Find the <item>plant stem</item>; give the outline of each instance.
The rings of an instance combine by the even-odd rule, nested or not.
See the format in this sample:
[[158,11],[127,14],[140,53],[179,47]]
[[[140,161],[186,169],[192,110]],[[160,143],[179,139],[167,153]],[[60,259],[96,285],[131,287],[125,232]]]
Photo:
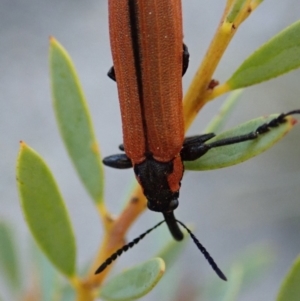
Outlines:
[[109,271],[112,266],[107,267],[104,271],[99,274],[95,275],[95,270],[114,252],[125,244],[125,240],[124,238],[128,230],[141,213],[145,210],[146,206],[146,200],[141,189],[139,185],[137,185],[133,191],[130,196],[129,201],[124,209],[117,219],[113,221],[111,225],[107,230],[105,234],[97,256],[91,268],[85,281],[86,284],[93,287],[100,285],[105,278]]
[[204,106],[206,102],[224,93],[229,91],[228,86],[220,86],[216,93],[208,88],[215,70],[227,47],[240,25],[259,4],[257,1],[252,5],[251,0],[247,0],[234,19],[232,23],[227,21],[227,17],[234,2],[233,0],[228,0],[219,26],[211,43],[207,51],[203,61],[196,73],[188,90],[184,99],[184,109],[185,129],[187,130],[190,126],[200,110]]
[[194,77],[184,98],[184,108],[185,130],[187,130],[197,115],[199,111],[204,105],[207,100],[203,97],[207,90],[213,74],[217,66],[235,31],[231,23],[224,21],[218,28],[214,37],[207,51],[204,59],[201,65],[197,71]]

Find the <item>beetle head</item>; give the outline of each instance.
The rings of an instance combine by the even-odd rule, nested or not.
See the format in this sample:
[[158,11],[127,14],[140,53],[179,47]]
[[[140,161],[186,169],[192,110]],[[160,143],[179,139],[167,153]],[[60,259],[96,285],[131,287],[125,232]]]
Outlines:
[[[148,201],[147,205],[150,210],[158,212],[171,212],[175,210],[178,206],[179,202],[178,202],[180,182],[182,175],[182,170],[179,177],[174,177],[174,166],[173,161],[167,162],[159,162],[152,158],[148,158],[141,163],[134,166],[134,169],[136,177],[143,189],[144,194]],[[177,183],[173,186],[174,178]]]

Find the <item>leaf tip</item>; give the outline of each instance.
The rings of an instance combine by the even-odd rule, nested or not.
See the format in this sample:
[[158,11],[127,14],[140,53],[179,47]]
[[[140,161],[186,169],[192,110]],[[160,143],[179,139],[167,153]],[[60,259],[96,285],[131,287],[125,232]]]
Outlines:
[[286,119],[288,126],[288,131],[292,129],[296,124],[298,124],[299,121],[295,118],[291,116],[287,116]]
[[291,118],[290,122],[292,126],[295,126],[298,122],[299,121],[295,118],[291,117]]
[[50,44],[56,43],[58,41],[54,38],[55,37],[51,35],[50,34],[49,39]]
[[157,261],[159,265],[159,267],[160,273],[164,273],[166,269],[166,265],[164,259],[160,257],[156,257],[153,259],[157,260]]
[[49,38],[49,44],[50,50],[54,50],[53,49],[61,47],[60,43],[58,41],[54,36],[50,35]]
[[20,140],[19,144],[20,142],[20,150],[22,150],[26,148],[27,146],[27,145],[24,141]]

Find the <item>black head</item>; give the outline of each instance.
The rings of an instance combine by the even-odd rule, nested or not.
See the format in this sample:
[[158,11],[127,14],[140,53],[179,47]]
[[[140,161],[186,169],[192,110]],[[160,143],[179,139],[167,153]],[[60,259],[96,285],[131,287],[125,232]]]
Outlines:
[[[177,208],[179,204],[178,200],[179,194],[179,189],[174,191],[170,184],[170,177],[173,172],[173,161],[165,163],[166,162],[159,162],[152,158],[147,158],[144,162],[135,165],[134,169],[136,177],[143,189],[144,194],[148,201],[147,205],[150,210],[163,213],[168,212],[173,212]],[[179,188],[180,186],[180,182],[177,186]]]

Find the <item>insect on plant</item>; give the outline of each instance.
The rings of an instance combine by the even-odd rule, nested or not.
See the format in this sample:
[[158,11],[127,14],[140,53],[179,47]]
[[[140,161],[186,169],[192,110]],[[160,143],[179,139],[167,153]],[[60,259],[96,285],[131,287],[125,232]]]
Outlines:
[[[122,118],[123,144],[119,146],[121,153],[104,158],[103,164],[118,169],[132,168],[138,183],[130,194],[125,206],[118,216],[113,216],[107,208],[104,193],[104,177],[103,166],[90,112],[74,64],[64,47],[54,38],[50,37],[50,74],[54,108],[61,136],[79,177],[94,203],[94,207],[103,225],[104,235],[90,267],[84,276],[79,272],[76,239],[66,203],[53,174],[41,155],[25,143],[21,142],[17,165],[17,180],[22,210],[27,224],[37,244],[57,271],[65,276],[78,301],[92,301],[99,297],[104,300],[134,300],[147,294],[161,278],[167,266],[171,265],[182,244],[175,243],[183,240],[183,232],[187,232],[219,277],[226,281],[225,276],[207,251],[191,231],[174,215],[179,203],[179,193],[184,170],[204,171],[231,166],[249,159],[268,149],[292,129],[297,121],[289,115],[300,114],[300,109],[254,119],[216,135],[233,103],[226,101],[221,111],[205,131],[200,135],[185,138],[185,133],[203,106],[211,100],[228,92],[254,85],[281,75],[300,67],[300,20],[280,32],[249,56],[225,82],[219,84],[213,79],[214,73],[230,41],[241,25],[262,1],[258,0],[226,0],[224,12],[211,43],[184,97],[182,90],[182,77],[188,68],[189,56],[188,49],[183,42],[181,0],[109,0],[109,27],[113,66],[107,75],[116,82]],[[173,239],[156,257],[123,272],[104,282],[113,261],[163,223],[166,223]],[[125,236],[131,225],[147,207],[163,215],[163,220],[124,246]],[[66,300],[61,293],[59,300]],[[295,291],[285,287],[286,292]],[[64,283],[55,287],[64,288]]]
[[209,141],[216,135],[212,133],[184,138],[184,123],[182,97],[182,78],[188,66],[189,54],[187,48],[183,43],[181,0],[164,1],[150,0],[146,1],[130,0],[109,0],[109,26],[111,47],[114,66],[110,70],[107,76],[116,81],[117,85],[121,111],[123,134],[123,144],[119,148],[126,153],[114,155],[104,158],[103,163],[108,166],[120,169],[132,168],[147,200],[147,205],[150,210],[163,213],[164,220],[119,250],[110,257],[97,269],[96,273],[103,271],[109,264],[130,247],[137,243],[147,234],[165,221],[174,239],[178,241],[183,240],[183,234],[179,228],[179,224],[187,230],[200,250],[221,279],[226,280],[225,276],[205,249],[191,232],[184,224],[175,218],[174,211],[179,205],[179,192],[184,169],[183,162],[196,160],[214,148],[252,140],[285,122],[288,115],[300,113],[298,110],[283,114],[260,126],[249,133],[212,142]]

